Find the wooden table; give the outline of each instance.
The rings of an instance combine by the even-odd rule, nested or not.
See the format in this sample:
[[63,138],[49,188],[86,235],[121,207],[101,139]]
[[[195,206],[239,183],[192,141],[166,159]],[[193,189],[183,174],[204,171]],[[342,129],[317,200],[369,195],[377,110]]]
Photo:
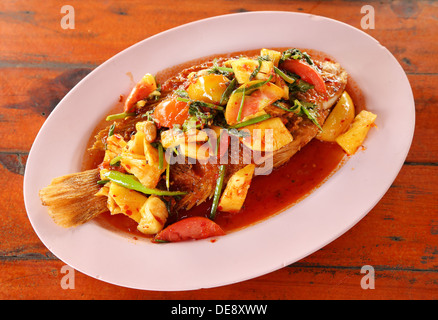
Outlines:
[[[1,70],[0,145],[0,299],[316,299],[438,299],[438,194],[437,190],[438,164],[438,145],[436,141],[438,114],[437,102],[438,73],[437,62],[438,3],[431,1],[295,1],[273,0],[266,2],[253,0],[237,1],[189,1],[119,1],[71,2],[75,10],[75,30],[61,29],[61,4],[57,1],[25,1],[3,0],[0,4],[0,66]],[[75,272],[75,290],[61,288],[64,264],[48,251],[33,231],[26,214],[22,192],[23,177],[27,156],[36,135],[47,117],[63,96],[90,71],[115,54],[135,43],[160,32],[195,20],[228,13],[263,10],[278,10],[302,12],[330,17],[359,28],[363,15],[360,8],[366,4],[372,5],[375,10],[375,29],[364,30],[393,53],[405,70],[412,85],[416,104],[416,131],[412,147],[400,173],[385,196],[369,214],[348,232],[327,246],[302,260],[279,270],[252,280],[217,288],[184,292],[151,292],[118,287]],[[375,289],[361,289],[361,268],[365,265],[373,266],[375,273]]]

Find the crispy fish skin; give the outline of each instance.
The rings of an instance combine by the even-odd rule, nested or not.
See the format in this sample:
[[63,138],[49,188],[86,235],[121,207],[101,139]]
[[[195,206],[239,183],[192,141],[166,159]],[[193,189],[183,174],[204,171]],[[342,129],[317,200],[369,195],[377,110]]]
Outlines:
[[186,191],[190,192],[186,195],[178,202],[177,207],[179,209],[183,208],[187,210],[202,203],[208,199],[213,195],[219,170],[217,165],[207,163],[203,164],[198,162],[195,164],[178,164],[172,165],[172,169],[170,175],[172,185],[175,185],[178,190]]

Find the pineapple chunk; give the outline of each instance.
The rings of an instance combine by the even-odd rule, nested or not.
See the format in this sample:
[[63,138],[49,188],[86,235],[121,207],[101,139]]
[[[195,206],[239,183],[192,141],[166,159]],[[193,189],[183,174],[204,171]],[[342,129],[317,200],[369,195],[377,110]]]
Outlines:
[[280,76],[276,75],[274,84],[280,88],[284,89],[283,90],[283,96],[280,98],[287,100],[289,100],[289,87],[286,83]]
[[109,190],[109,186],[107,186],[111,183],[109,181],[107,184],[100,188],[98,192],[94,195],[97,196],[107,196],[108,198]]
[[152,164],[147,163],[145,155],[138,155],[133,153],[127,152],[122,152],[121,164],[126,171],[132,174],[146,187],[151,188],[155,188],[161,178],[161,176],[165,169],[166,165],[163,165],[163,169],[159,169],[158,165]]
[[138,131],[127,144],[127,152],[132,154],[137,155],[143,156],[144,154],[146,160],[149,165],[154,165],[158,166],[159,160],[158,150],[154,147],[152,145],[148,140],[145,133],[142,131]]
[[374,125],[374,122],[377,116],[374,114],[363,109],[355,118],[349,129],[345,133],[341,135],[336,138],[336,142],[343,148],[348,155],[353,155],[362,144],[366,137],[370,128]]
[[122,136],[118,134],[114,134],[114,135],[108,137],[106,141],[107,148],[106,148],[104,157],[103,162],[108,162],[112,160],[112,159],[120,154],[127,144],[124,140]]
[[168,211],[166,206],[164,202],[155,196],[150,196],[144,203],[140,210],[141,216],[137,229],[141,232],[145,234],[155,234],[162,230],[167,220],[168,216]]
[[206,132],[196,129],[190,129],[185,133],[180,130],[169,129],[161,132],[161,142],[164,148],[172,148],[187,142],[204,142],[208,140],[208,136]]
[[270,60],[271,61],[272,61],[275,66],[278,67],[279,61],[281,57],[281,52],[275,51],[276,50],[265,49],[265,48],[261,50],[261,56],[268,56]]
[[145,133],[139,130],[128,143],[126,147],[121,154],[121,164],[126,171],[133,174],[143,185],[149,188],[155,188],[161,178],[162,173],[165,171],[166,163],[165,159],[163,159],[163,168],[159,169],[159,159],[158,150],[151,145],[146,139]]
[[[246,83],[250,81],[250,77],[253,72],[259,67],[259,62],[260,61],[246,58],[242,58],[231,61],[231,66],[238,82],[240,84]],[[273,72],[273,68],[274,64],[272,61],[262,61],[260,69],[254,79],[261,80],[267,80]]]
[[127,143],[125,150],[128,152],[139,155],[144,155],[144,142],[145,136],[143,132],[139,131],[135,134],[136,135],[131,136],[131,140]]
[[185,143],[186,138],[184,134],[181,130],[176,130],[170,129],[161,132],[161,142],[164,148],[173,148],[181,144]]
[[138,223],[141,219],[141,215],[140,210],[143,206],[147,198],[147,197],[135,191],[126,188],[119,185],[115,183],[110,183],[108,194],[108,207],[112,215],[122,213],[129,217]]
[[180,145],[180,150],[182,154],[189,158],[196,159],[202,163],[203,163],[209,159],[211,155],[215,155],[211,147],[210,147],[208,143],[201,144],[194,142],[189,142]]
[[181,153],[187,157],[204,161],[208,160],[210,156],[210,148],[208,143],[200,144],[202,142],[206,142],[209,138],[208,134],[204,131],[199,130],[193,128],[184,133],[179,130],[174,130],[172,129],[161,132],[161,140],[163,147],[168,148],[173,148],[179,146]]
[[208,134],[204,131],[192,128],[185,132],[185,137],[186,135],[187,142],[204,142],[208,140],[209,139]]
[[278,150],[293,141],[293,137],[289,131],[282,122],[280,118],[272,118],[243,128],[240,130],[248,130],[250,134],[242,138],[241,139],[242,143],[251,149],[256,151],[265,152],[270,152]]
[[346,91],[344,91],[341,96],[337,103],[325,121],[321,132],[317,135],[317,139],[324,141],[335,142],[336,138],[347,130],[354,119],[355,115],[355,108],[352,100]]
[[[144,140],[144,152],[145,158],[147,162],[149,165],[158,167],[159,165],[159,155],[158,150],[154,147],[145,139]],[[163,156],[163,166],[167,165],[166,164],[165,158]]]
[[136,123],[136,127],[138,131],[131,139],[127,144],[127,152],[129,152],[138,155],[144,155],[146,160],[147,160],[148,164],[153,165],[157,165],[158,167],[159,159],[158,152],[156,148],[154,148],[148,140],[147,135],[142,129],[144,128],[143,123]]
[[255,168],[255,164],[249,164],[232,175],[227,183],[227,185],[221,197],[219,202],[218,207],[220,211],[229,212],[238,212],[242,207],[247,195]]

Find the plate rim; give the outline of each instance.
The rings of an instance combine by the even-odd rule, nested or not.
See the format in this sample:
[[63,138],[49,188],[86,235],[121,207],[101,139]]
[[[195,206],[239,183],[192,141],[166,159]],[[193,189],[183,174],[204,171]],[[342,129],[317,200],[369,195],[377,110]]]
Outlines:
[[[54,113],[60,109],[57,107],[74,94],[75,90],[79,84],[90,77],[99,70],[105,68],[108,64],[117,59],[125,52],[137,46],[141,46],[144,42],[192,25],[200,24],[210,20],[222,19],[231,16],[243,16],[265,14],[289,14],[307,16],[308,18],[317,17],[317,19],[328,20],[335,23],[340,24],[360,32],[376,42],[387,51],[394,61],[403,72],[411,90],[410,91],[412,99],[411,103],[413,107],[412,114],[412,128],[410,136],[406,138],[409,142],[409,146],[403,156],[405,160],[411,147],[415,128],[415,104],[411,87],[404,71],[400,64],[391,53],[374,38],[365,32],[343,22],[327,17],[304,13],[284,11],[250,11],[252,12],[234,13],[214,16],[190,22],[161,32],[138,42],[126,48],[113,56],[98,66],[84,78],[64,96],[45,121],[36,136],[28,155],[28,162],[33,159],[34,149],[34,144],[43,133],[46,125],[49,121]],[[392,182],[387,187],[385,192],[371,205],[369,210],[357,216],[354,222],[347,227],[344,226],[343,230],[339,234],[333,235],[331,239],[328,239],[310,252],[306,253],[299,259],[293,258],[291,262],[283,261],[282,266],[287,265],[310,255],[333,241],[349,230],[367,215],[375,206],[387,192]],[[272,270],[256,274],[250,274],[245,278],[241,277],[238,281],[212,284],[196,288],[173,288],[169,290],[157,288],[153,289],[144,288],[140,288],[133,286],[128,286],[103,279],[99,280],[121,286],[146,290],[171,291],[191,290],[203,288],[210,288],[243,281],[280,269],[278,266],[272,266]],[[50,248],[45,242],[36,229],[28,209],[27,193],[28,187],[28,167],[26,163],[23,184],[23,192],[26,210],[29,219],[35,232],[46,247],[50,250]],[[404,161],[399,164],[397,169],[397,173],[392,181],[396,178],[403,165]],[[90,274],[83,270],[75,269],[94,278],[97,276]],[[56,255],[60,260],[65,261]]]

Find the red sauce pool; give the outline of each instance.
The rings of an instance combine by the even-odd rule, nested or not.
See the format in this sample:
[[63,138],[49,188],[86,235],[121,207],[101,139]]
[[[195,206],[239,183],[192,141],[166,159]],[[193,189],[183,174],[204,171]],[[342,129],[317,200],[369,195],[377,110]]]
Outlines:
[[[225,232],[229,232],[249,226],[279,213],[291,207],[296,203],[304,198],[317,188],[339,168],[346,156],[344,152],[337,144],[325,142],[314,139],[291,158],[289,162],[278,168],[274,169],[270,175],[260,176],[255,176],[252,181],[243,208],[237,213],[218,212],[215,221],[222,227]],[[104,226],[131,234],[138,237],[148,237],[138,231],[136,222],[122,214],[112,215],[106,213],[97,218]],[[211,200],[187,211],[182,210],[178,212],[178,220],[192,216],[203,216],[208,217],[212,204]]]
[[[278,168],[274,169],[270,175],[259,176],[255,176],[252,181],[243,207],[239,212],[233,213],[219,212],[216,217],[215,221],[227,232],[245,227],[261,221],[285,210],[304,198],[325,181],[342,163],[345,156],[344,152],[337,144],[324,142],[314,139],[301,150],[292,157],[290,161]],[[208,217],[211,206],[211,200],[196,207],[184,212],[180,212],[180,218],[192,216],[204,216]]]

